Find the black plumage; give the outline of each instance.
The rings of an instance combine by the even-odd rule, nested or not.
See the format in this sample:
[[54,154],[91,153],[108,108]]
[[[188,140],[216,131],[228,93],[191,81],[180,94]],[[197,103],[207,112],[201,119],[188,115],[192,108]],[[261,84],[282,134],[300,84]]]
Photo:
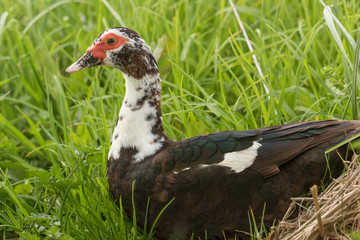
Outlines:
[[[78,71],[99,64],[112,66],[121,70],[126,80],[127,91],[114,132],[107,165],[107,177],[111,194],[116,202],[121,197],[125,212],[131,217],[133,209],[132,201],[135,205],[138,225],[143,226],[146,220],[151,225],[165,206],[172,201],[160,218],[156,227],[156,236],[160,239],[188,239],[192,234],[196,237],[211,239],[221,238],[225,235],[234,236],[236,230],[249,233],[249,210],[252,210],[256,222],[263,220],[265,227],[269,227],[283,216],[290,203],[290,198],[306,194],[311,186],[315,184],[328,183],[332,178],[340,175],[344,166],[342,158],[348,153],[347,144],[325,156],[325,151],[360,132],[360,121],[315,121],[291,124],[244,131],[228,131],[199,136],[179,141],[170,140],[164,132],[161,122],[160,78],[156,63],[148,46],[134,31],[124,28],[113,28],[105,31],[96,39],[86,55],[90,60],[86,66],[86,59],[80,59],[67,69],[67,73]],[[147,210],[148,198],[151,202]],[[125,56],[125,52],[133,53]]]
[[[356,121],[314,121],[245,131],[234,131],[222,132],[195,137],[176,142],[169,140],[158,154],[150,157],[141,163],[132,163],[130,160],[129,165],[119,167],[124,171],[124,176],[119,175],[116,179],[116,170],[110,172],[108,177],[111,191],[115,200],[121,195],[127,197],[123,202],[131,203],[131,183],[136,180],[135,187],[136,209],[141,212],[146,213],[147,196],[150,196],[151,201],[149,218],[151,223],[170,200],[175,199],[160,219],[158,226],[158,236],[162,239],[186,239],[190,233],[204,237],[206,229],[208,238],[223,237],[222,229],[229,235],[234,234],[234,229],[249,232],[249,223],[248,212],[250,207],[259,224],[264,212],[264,225],[269,227],[277,220],[281,219],[291,202],[290,198],[306,194],[312,185],[326,183],[333,178],[339,176],[343,169],[343,162],[339,155],[345,157],[347,150],[346,145],[329,154],[326,161],[325,151],[360,131],[360,123]],[[258,141],[261,145],[259,152],[252,166],[239,173],[234,172],[230,168],[215,165],[223,160],[224,154],[230,151],[244,150],[250,147],[253,141]],[[123,162],[109,161],[108,170],[115,168]],[[145,219],[138,216],[139,224],[143,223]],[[132,208],[129,204],[128,209],[130,214]],[[134,171],[141,175],[134,175]]]

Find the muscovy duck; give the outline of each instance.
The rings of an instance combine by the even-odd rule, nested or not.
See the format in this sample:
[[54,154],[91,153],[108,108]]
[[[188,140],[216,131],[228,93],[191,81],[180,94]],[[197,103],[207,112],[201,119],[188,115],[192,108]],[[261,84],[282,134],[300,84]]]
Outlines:
[[166,136],[162,125],[160,76],[156,60],[147,44],[135,31],[124,27],[115,27],[105,31],[98,36],[82,57],[66,69],[66,73],[76,72],[90,67],[102,65],[120,69],[126,81],[126,94],[116,124],[109,153],[106,174],[113,200],[118,201],[121,195],[123,207],[128,216],[132,216],[132,186],[134,182],[134,200],[138,224],[142,226],[145,222],[148,198],[150,198],[147,222],[151,224],[166,205],[173,200],[161,216],[156,227],[156,236],[160,239],[188,239],[191,235],[202,238],[215,239],[234,234],[236,230],[249,232],[249,208],[253,212],[256,222],[262,220],[267,228],[277,220],[281,219],[291,202],[290,198],[302,195],[308,192],[311,186],[338,176],[343,170],[343,162],[340,156],[344,156],[348,146],[342,146],[325,158],[326,150],[360,132],[360,121],[311,121],[244,131],[227,131],[198,136],[179,141],[175,141]]

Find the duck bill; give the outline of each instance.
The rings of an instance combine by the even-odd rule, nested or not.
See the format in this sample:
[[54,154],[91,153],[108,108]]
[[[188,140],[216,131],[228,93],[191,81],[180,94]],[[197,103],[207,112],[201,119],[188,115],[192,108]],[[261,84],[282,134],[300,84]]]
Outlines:
[[80,71],[84,69],[99,65],[103,64],[103,59],[95,59],[91,51],[88,51],[80,58],[74,63],[66,69],[65,74],[67,74]]

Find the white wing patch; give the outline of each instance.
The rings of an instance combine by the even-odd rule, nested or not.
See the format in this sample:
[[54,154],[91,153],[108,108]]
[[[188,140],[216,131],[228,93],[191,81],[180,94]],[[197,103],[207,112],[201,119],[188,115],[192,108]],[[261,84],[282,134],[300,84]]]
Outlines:
[[178,174],[180,172],[185,171],[190,169],[190,167],[186,167],[188,168],[181,169],[180,171],[174,171],[174,174]]
[[252,146],[246,149],[238,151],[227,153],[224,156],[224,160],[221,162],[217,164],[217,165],[229,167],[234,171],[237,173],[241,172],[245,169],[251,166],[253,163],[258,154],[258,149],[260,148],[261,144],[256,141],[254,141]]

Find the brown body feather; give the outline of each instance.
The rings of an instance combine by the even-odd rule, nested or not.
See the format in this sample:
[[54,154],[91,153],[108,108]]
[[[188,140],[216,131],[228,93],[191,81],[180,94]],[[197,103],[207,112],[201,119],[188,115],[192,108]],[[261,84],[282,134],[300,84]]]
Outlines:
[[[165,205],[174,198],[174,200],[162,215],[157,226],[157,236],[161,239],[187,239],[191,233],[204,238],[206,230],[208,239],[219,238],[223,237],[223,230],[227,235],[235,234],[235,230],[249,232],[249,209],[251,208],[258,224],[263,220],[266,227],[270,227],[275,221],[281,219],[291,202],[290,198],[306,194],[311,186],[315,184],[328,183],[332,177],[338,177],[343,169],[343,161],[340,156],[345,157],[347,150],[346,145],[325,156],[325,151],[360,131],[360,122],[356,121],[349,122],[343,121],[314,121],[266,128],[240,132],[225,132],[234,135],[239,142],[258,139],[261,144],[258,155],[253,165],[238,174],[229,168],[215,165],[213,160],[206,158],[207,153],[203,151],[191,165],[191,168],[180,171],[185,167],[182,160],[175,161],[174,151],[181,147],[187,148],[192,143],[192,139],[175,142],[169,140],[162,150],[154,156],[143,162],[135,164],[130,161],[108,161],[108,180],[114,199],[123,198],[124,207],[128,214],[132,214],[131,197],[131,186],[135,179],[135,199],[138,224],[144,225],[147,200],[150,196],[149,220],[151,224]],[[200,136],[202,138],[209,138],[218,134],[225,134],[220,132],[215,134]],[[223,156],[222,149],[218,149],[219,155]],[[212,157],[220,159],[215,152]],[[120,168],[123,175],[118,175]],[[206,165],[207,161],[214,163]]]
[[[79,71],[92,66],[105,65],[114,67],[123,72],[127,88],[125,98],[115,127],[107,165],[107,176],[111,194],[116,202],[121,196],[124,209],[128,216],[132,216],[134,201],[138,225],[143,226],[146,220],[150,226],[169,201],[173,201],[160,218],[156,228],[156,236],[160,239],[188,239],[192,234],[196,237],[211,239],[223,238],[223,234],[234,236],[236,230],[250,232],[249,209],[253,211],[255,221],[259,225],[262,219],[265,227],[269,227],[283,216],[289,206],[291,197],[296,197],[307,193],[313,184],[326,183],[343,172],[343,158],[347,152],[347,145],[339,148],[326,157],[325,151],[360,132],[360,121],[316,121],[290,124],[246,131],[231,131],[199,136],[175,142],[166,136],[162,126],[160,77],[157,65],[150,49],[137,33],[127,28],[111,28],[100,34],[85,55],[67,69],[67,73]],[[132,199],[132,187],[134,183],[134,199]],[[148,198],[151,204],[147,210]]]

